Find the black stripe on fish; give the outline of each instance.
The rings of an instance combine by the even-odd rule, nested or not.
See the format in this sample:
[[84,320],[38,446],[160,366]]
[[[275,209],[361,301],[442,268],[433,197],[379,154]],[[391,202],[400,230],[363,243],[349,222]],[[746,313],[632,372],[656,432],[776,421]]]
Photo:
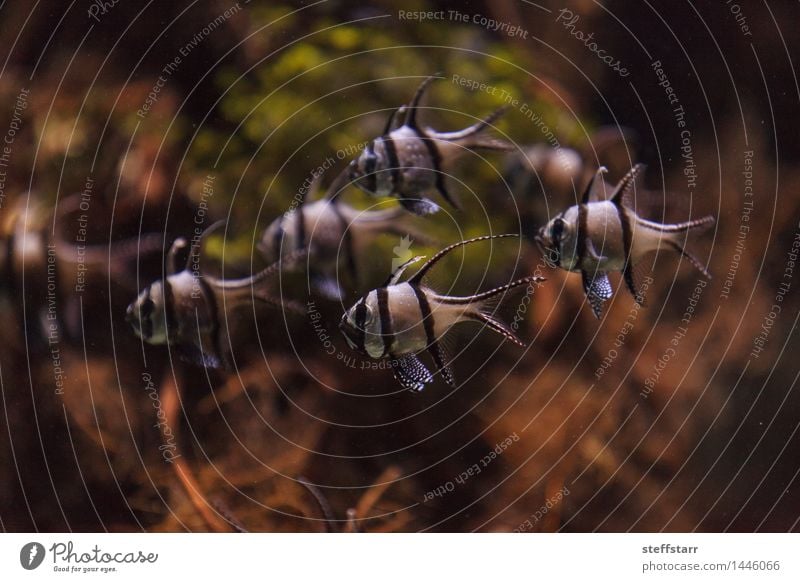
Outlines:
[[438,369],[442,375],[446,383],[451,386],[455,386],[455,379],[449,367],[448,367],[444,353],[436,338],[434,320],[428,299],[423,290],[416,285],[412,285],[415,294],[418,302],[426,337],[428,349]]
[[399,186],[402,179],[401,167],[397,152],[396,145],[391,135],[387,135],[382,138],[391,172],[391,176],[393,189],[395,189]]
[[366,145],[366,154],[367,154],[365,163],[364,172],[365,188],[370,192],[377,192],[377,176],[375,171],[377,160],[372,141]]
[[170,333],[174,334],[177,330],[177,321],[175,311],[175,300],[173,287],[168,278],[163,279],[164,310],[168,337]]
[[442,170],[442,157],[434,140],[419,129],[412,127],[413,130],[426,147],[432,162],[432,168],[435,173],[435,186],[437,190],[444,199],[455,208],[459,207],[454,201],[447,190],[444,179],[444,174]]
[[619,202],[614,202],[617,212],[621,227],[624,257],[623,274],[623,278],[629,290],[634,297],[637,303],[641,303],[641,297],[636,288],[633,272],[632,256],[631,252],[632,248],[632,231],[629,217],[625,209]]
[[352,233],[346,218],[338,205],[333,204],[332,207],[334,213],[338,219],[343,233],[342,242],[344,246],[345,259],[348,271],[352,279],[352,284],[357,284],[358,280],[358,275],[353,242]]
[[355,343],[358,350],[363,352],[365,349],[365,342],[366,332],[365,327],[367,312],[366,301],[366,297],[363,297],[356,306],[355,313],[355,328],[357,335]]
[[[153,302],[151,296],[151,287],[146,287],[144,300],[140,309],[140,330],[143,339],[148,340],[153,336],[153,324],[151,316],[153,309]],[[148,309],[144,309],[146,305]]]
[[392,327],[391,315],[388,302],[388,289],[384,287],[376,289],[381,329],[381,335],[384,347],[383,356],[386,356],[390,351],[394,338]]
[[282,253],[282,248],[285,231],[283,226],[285,219],[285,213],[279,217],[277,227],[275,232],[273,244],[274,244],[275,255],[273,258],[274,262],[280,260]]
[[205,280],[201,277],[195,277],[195,281],[199,286],[204,296],[205,302],[208,308],[208,314],[210,321],[211,329],[210,331],[212,348],[214,351],[214,356],[221,361],[223,352],[220,342],[220,335],[219,312],[217,300],[213,290]]
[[427,344],[430,345],[436,341],[435,333],[434,329],[435,329],[433,317],[429,302],[423,290],[418,285],[411,285],[418,302],[424,328],[426,335]]
[[586,204],[578,204],[577,234],[576,255],[577,265],[582,266],[587,254],[588,219],[588,209]]
[[297,218],[297,242],[295,250],[301,250],[306,248],[306,232],[305,217],[303,211],[303,206],[302,204],[296,208]]

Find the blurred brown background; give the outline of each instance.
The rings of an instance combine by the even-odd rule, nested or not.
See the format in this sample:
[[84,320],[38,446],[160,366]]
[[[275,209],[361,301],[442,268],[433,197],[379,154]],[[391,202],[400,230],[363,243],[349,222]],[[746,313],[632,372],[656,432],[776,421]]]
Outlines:
[[[65,385],[56,386],[52,346],[33,337],[47,292],[32,264],[25,268],[25,283],[5,281],[0,369],[0,525],[4,531],[321,531],[328,528],[373,531],[798,531],[800,514],[797,360],[798,275],[784,278],[800,219],[797,109],[798,4],[550,1],[317,3],[259,2],[139,3],[36,4],[8,1],[0,9],[0,135],[14,127],[4,186],[3,223],[31,189],[47,209],[93,180],[89,237],[98,245],[151,233],[189,236],[205,178],[215,176],[211,214],[229,221],[225,268],[240,273],[263,263],[252,249],[260,230],[287,208],[297,188],[328,155],[378,135],[387,109],[406,102],[421,77],[440,71],[503,88],[528,106],[563,146],[581,152],[588,174],[602,162],[615,182],[634,161],[648,164],[641,210],[650,219],[675,221],[714,213],[717,227],[689,243],[714,275],[651,393],[643,389],[674,339],[700,275],[676,256],[658,257],[646,308],[638,312],[619,279],[605,319],[596,321],[585,303],[578,275],[547,270],[548,283],[536,292],[520,333],[531,345],[523,352],[485,332],[460,336],[454,370],[464,384],[454,391],[437,382],[418,397],[397,392],[389,372],[355,370],[325,352],[309,320],[273,317],[242,329],[238,375],[229,376],[184,364],[166,347],[141,346],[121,317],[132,296],[95,269],[83,295],[60,294],[58,309],[83,311],[84,327],[58,344]],[[464,212],[419,223],[444,244],[465,236],[532,228],[574,201],[572,189],[551,187],[546,174],[514,175],[515,157],[488,156],[457,172]],[[425,122],[454,130],[503,103],[498,97],[439,80],[426,98]],[[506,280],[510,270],[532,271],[541,257],[525,242],[458,274],[471,286]],[[513,106],[498,126],[522,148],[547,141],[542,126]],[[362,259],[367,283],[384,279],[396,241],[388,237]],[[352,355],[336,329],[342,306],[319,300],[337,354]],[[652,62],[659,61],[686,115],[681,129]],[[139,288],[159,276],[162,255],[140,260]],[[683,129],[689,130],[694,187],[687,180]],[[608,149],[598,137],[619,126],[624,139]],[[745,197],[746,151],[752,151],[752,198]],[[424,21],[399,17],[399,10],[443,13]],[[602,62],[595,49],[624,63],[627,77]],[[775,318],[769,319],[781,282],[790,284]],[[769,331],[761,354],[751,355],[766,318]],[[156,415],[163,410],[174,439],[168,443]],[[449,286],[456,269],[445,266],[435,279]],[[621,345],[614,345],[627,320],[634,324]],[[180,461],[165,462],[164,449],[178,453]],[[75,237],[75,222],[59,225]]]

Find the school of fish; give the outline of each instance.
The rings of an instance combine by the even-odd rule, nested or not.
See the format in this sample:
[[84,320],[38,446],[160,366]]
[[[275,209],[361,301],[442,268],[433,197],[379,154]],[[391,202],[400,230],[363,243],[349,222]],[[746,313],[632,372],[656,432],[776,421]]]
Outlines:
[[[653,268],[647,258],[666,250],[685,259],[706,277],[711,277],[703,263],[686,248],[688,232],[709,228],[715,221],[713,215],[667,225],[640,217],[632,202],[643,167],[637,163],[614,187],[604,183],[605,167],[592,171],[577,152],[536,145],[526,149],[514,175],[535,175],[544,188],[573,193],[585,181],[579,202],[551,215],[545,224],[524,228],[522,233],[488,234],[448,244],[430,258],[411,256],[395,267],[381,286],[369,285],[367,272],[379,236],[410,238],[427,246],[442,246],[426,233],[419,221],[429,220],[440,208],[430,195],[434,193],[457,210],[461,207],[446,178],[469,151],[507,152],[515,147],[489,132],[504,111],[500,109],[459,131],[442,132],[420,124],[420,101],[438,75],[424,79],[410,101],[392,112],[381,135],[369,141],[357,157],[338,173],[322,196],[316,196],[323,176],[315,176],[314,185],[295,207],[274,218],[259,236],[256,247],[266,267],[247,276],[226,279],[205,272],[199,259],[204,243],[220,225],[211,226],[191,248],[184,236],[173,239],[161,277],[141,287],[128,265],[142,255],[162,251],[169,242],[163,235],[148,234],[104,245],[74,247],[56,227],[60,218],[76,210],[76,200],[63,199],[52,216],[43,211],[32,193],[7,211],[0,233],[0,269],[4,270],[3,296],[14,297],[22,268],[59,273],[87,261],[135,299],[127,307],[124,317],[142,343],[166,346],[181,359],[205,367],[234,371],[233,349],[237,320],[306,313],[304,302],[297,297],[288,298],[275,291],[277,274],[299,272],[306,276],[308,293],[340,305],[338,326],[347,346],[367,358],[386,361],[402,389],[419,392],[438,377],[449,387],[459,386],[446,339],[452,329],[473,321],[521,348],[526,345],[499,314],[498,305],[509,293],[545,281],[537,274],[510,278],[485,290],[463,295],[439,291],[425,279],[434,266],[455,250],[480,243],[525,245],[522,235],[533,241],[549,267],[580,274],[584,293],[593,315],[599,319],[613,294],[609,273],[617,272],[637,303],[645,299],[637,282],[641,268]],[[376,199],[373,208],[361,209],[346,202],[344,193],[352,185]],[[80,307],[62,310],[64,321],[56,322],[67,336],[81,321]],[[34,330],[46,315],[46,305],[40,305],[40,316],[27,324]],[[434,366],[423,362],[422,355],[427,354]]]

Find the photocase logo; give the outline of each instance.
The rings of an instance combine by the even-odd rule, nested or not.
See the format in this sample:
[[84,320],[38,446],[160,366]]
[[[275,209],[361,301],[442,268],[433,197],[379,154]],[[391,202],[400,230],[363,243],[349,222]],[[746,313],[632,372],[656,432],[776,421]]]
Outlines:
[[20,552],[20,562],[23,568],[27,570],[33,570],[40,566],[45,557],[45,549],[42,544],[35,542],[30,542],[23,546]]
[[400,266],[412,258],[413,254],[410,249],[413,240],[408,235],[401,238],[399,245],[395,246],[393,250],[395,256],[392,261],[391,271],[393,272]]

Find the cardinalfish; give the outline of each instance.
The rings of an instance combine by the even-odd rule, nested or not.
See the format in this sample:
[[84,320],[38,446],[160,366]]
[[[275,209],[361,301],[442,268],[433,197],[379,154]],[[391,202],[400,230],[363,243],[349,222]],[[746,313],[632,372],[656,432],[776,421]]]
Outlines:
[[[52,333],[52,326],[56,325],[61,338],[78,339],[86,328],[81,318],[80,296],[87,290],[99,290],[98,277],[119,287],[122,293],[137,291],[135,279],[131,274],[136,272],[136,262],[161,251],[163,244],[162,236],[154,233],[107,243],[89,243],[85,232],[87,219],[77,215],[81,202],[81,194],[66,197],[53,212],[33,192],[18,198],[14,204],[2,209],[3,218],[0,227],[0,270],[2,274],[0,289],[7,300],[33,296],[37,299],[29,303],[39,316],[30,320],[40,326],[31,328],[32,337],[42,338]],[[68,237],[63,226],[75,219],[83,231],[79,237]]]
[[[279,261],[251,276],[237,279],[222,279],[198,272],[193,266],[191,253],[182,269],[179,257],[188,246],[186,239],[181,237],[174,242],[168,254],[168,272],[166,278],[156,281],[144,289],[127,309],[126,318],[137,336],[149,344],[158,345],[170,344],[184,361],[211,368],[233,369],[229,328],[236,316],[248,311],[252,314],[256,305],[265,305],[303,314],[302,305],[292,301],[284,301],[272,295],[269,288],[272,276],[279,272],[284,262]],[[219,222],[205,231],[198,244],[198,248],[202,246],[203,239],[219,226]],[[302,256],[298,253],[285,259],[288,264]]]
[[258,246],[263,257],[268,261],[277,261],[288,254],[307,251],[310,278],[316,291],[333,300],[342,300],[345,294],[338,277],[338,268],[342,259],[353,283],[357,283],[359,278],[356,248],[373,240],[381,234],[390,234],[427,244],[430,238],[402,222],[406,214],[400,207],[387,210],[358,210],[343,202],[338,195],[347,182],[347,171],[339,174],[322,199],[307,203],[307,197],[316,193],[321,176],[316,176],[309,190],[296,208],[285,213],[273,221],[264,232]]
[[448,132],[438,132],[429,127],[420,127],[417,117],[420,99],[433,80],[442,77],[430,76],[420,85],[410,104],[397,110],[390,115],[382,135],[368,144],[360,156],[350,164],[350,178],[359,188],[372,195],[396,197],[404,208],[418,215],[425,215],[437,212],[440,207],[424,195],[434,189],[452,206],[458,208],[456,200],[450,195],[445,182],[445,174],[450,171],[451,166],[469,150],[483,149],[492,150],[509,150],[513,147],[507,142],[485,135],[484,131],[505,112],[505,108],[501,108],[477,123],[460,131]]
[[446,383],[454,388],[455,380],[442,344],[442,338],[454,325],[468,321],[478,321],[517,345],[525,345],[506,324],[496,318],[490,307],[492,300],[512,289],[545,279],[537,276],[528,276],[484,292],[468,296],[449,296],[439,294],[423,284],[423,278],[435,264],[454,249],[481,241],[519,236],[515,234],[480,236],[453,244],[440,251],[424,264],[414,275],[404,282],[398,282],[406,268],[425,257],[414,257],[397,268],[382,286],[367,293],[343,315],[339,328],[352,348],[374,359],[389,358],[396,378],[404,388],[417,392],[433,381],[433,375],[419,357],[419,352],[428,351]]
[[704,265],[682,246],[687,231],[707,227],[715,222],[713,215],[677,224],[663,224],[642,219],[624,201],[644,166],[636,164],[616,186],[608,200],[592,201],[591,196],[595,183],[607,170],[602,166],[590,181],[582,197],[581,203],[561,212],[540,229],[535,239],[542,251],[545,259],[551,266],[581,273],[584,289],[595,316],[601,316],[604,303],[612,296],[612,287],[608,278],[608,271],[621,271],[626,285],[638,303],[644,301],[635,281],[635,267],[649,254],[665,248],[673,250],[685,258],[707,277],[711,277]]

